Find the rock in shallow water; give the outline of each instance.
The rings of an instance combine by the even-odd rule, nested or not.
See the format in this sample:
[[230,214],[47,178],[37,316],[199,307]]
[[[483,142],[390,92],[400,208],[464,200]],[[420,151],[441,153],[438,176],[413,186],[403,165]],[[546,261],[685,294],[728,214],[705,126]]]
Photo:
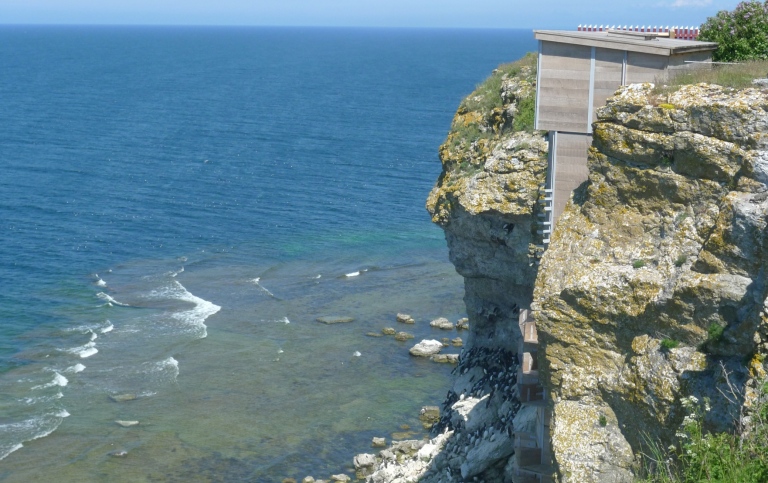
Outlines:
[[117,420],[116,419],[115,423],[123,427],[130,427],[139,425],[139,421],[131,420],[133,421]]
[[413,339],[415,336],[409,333],[405,332],[398,332],[395,336],[395,340],[400,341],[405,341],[411,339]]
[[430,322],[430,326],[436,328],[444,330],[454,330],[454,325],[447,319],[442,317],[433,320]]
[[411,355],[419,357],[426,357],[431,356],[437,354],[442,350],[444,346],[440,341],[434,340],[423,340],[417,344],[410,349],[409,352]]
[[409,314],[398,313],[396,317],[397,322],[407,324],[415,324],[415,321],[412,316],[408,315]]
[[330,325],[333,324],[345,323],[349,323],[354,321],[354,317],[342,316],[323,316],[316,319],[319,322]]

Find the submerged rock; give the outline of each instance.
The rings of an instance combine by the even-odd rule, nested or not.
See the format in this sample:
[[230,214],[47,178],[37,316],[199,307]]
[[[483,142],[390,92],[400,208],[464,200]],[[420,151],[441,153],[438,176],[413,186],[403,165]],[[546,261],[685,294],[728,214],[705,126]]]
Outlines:
[[140,424],[139,421],[133,421],[135,420],[130,421],[120,420],[116,420],[115,423],[122,427],[131,427],[136,426]]
[[395,340],[400,341],[404,341],[409,340],[415,338],[415,336],[414,335],[407,332],[398,332],[395,336]]
[[126,394],[122,394],[110,395],[109,398],[114,402],[123,402],[130,401],[138,399],[138,395],[137,395],[133,393],[124,393]]
[[354,321],[354,317],[342,316],[323,316],[316,319],[318,322],[330,325],[330,324],[349,323]]
[[385,335],[395,335],[397,331],[393,328],[387,327],[382,329],[382,334]]

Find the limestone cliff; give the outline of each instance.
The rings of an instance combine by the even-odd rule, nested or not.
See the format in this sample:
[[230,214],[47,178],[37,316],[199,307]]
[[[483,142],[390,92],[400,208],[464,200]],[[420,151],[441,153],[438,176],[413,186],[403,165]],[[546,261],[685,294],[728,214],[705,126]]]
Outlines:
[[768,94],[753,89],[734,91],[706,85],[685,86],[667,96],[656,95],[649,84],[624,87],[598,113],[589,160],[589,181],[576,191],[554,231],[551,245],[544,255],[536,283],[533,307],[545,356],[540,362],[552,402],[552,444],[554,457],[563,481],[629,481],[638,454],[648,438],[670,443],[683,418],[679,399],[688,395],[711,398],[713,408],[707,419],[713,430],[728,430],[739,416],[741,404],[750,404],[755,378],[764,376],[763,356],[766,351],[766,291],[768,183]]
[[[444,229],[452,262],[465,280],[465,299],[471,332],[434,431],[436,437],[413,455],[386,461],[368,481],[458,481],[517,482],[558,480],[566,482],[632,481],[647,440],[670,444],[684,416],[680,400],[689,395],[712,400],[706,421],[712,430],[728,430],[746,414],[755,394],[755,381],[765,377],[765,355],[768,350],[768,287],[765,279],[768,256],[768,92],[751,89],[736,91],[705,85],[685,86],[674,92],[659,94],[648,84],[623,87],[599,111],[589,155],[589,179],[576,190],[554,230],[549,247],[543,252],[539,213],[547,169],[546,133],[522,130],[535,88],[535,59],[531,57],[500,69],[460,105],[446,143],[439,150],[444,169],[426,203],[434,221]],[[532,479],[519,469],[520,433],[529,430],[541,413],[525,404],[518,388],[519,310],[530,307],[538,329],[540,381],[546,388],[552,463]]]

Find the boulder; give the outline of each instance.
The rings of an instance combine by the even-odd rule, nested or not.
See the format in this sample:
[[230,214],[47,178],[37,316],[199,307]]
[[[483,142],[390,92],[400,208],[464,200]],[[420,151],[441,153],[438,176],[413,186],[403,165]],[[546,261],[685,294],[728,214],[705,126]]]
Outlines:
[[394,328],[388,327],[382,329],[382,334],[385,335],[395,335],[397,331]]
[[421,357],[428,357],[437,354],[442,350],[444,346],[440,341],[434,340],[429,340],[425,339],[420,342],[411,348],[409,352],[412,356]]
[[398,313],[396,317],[397,322],[407,324],[414,324],[415,320],[410,315],[401,313]]
[[381,447],[386,447],[386,439],[384,438],[378,437],[374,437],[372,440],[372,447],[376,448]]
[[447,319],[443,317],[432,320],[430,323],[430,326],[436,328],[443,330],[453,330],[455,325]]

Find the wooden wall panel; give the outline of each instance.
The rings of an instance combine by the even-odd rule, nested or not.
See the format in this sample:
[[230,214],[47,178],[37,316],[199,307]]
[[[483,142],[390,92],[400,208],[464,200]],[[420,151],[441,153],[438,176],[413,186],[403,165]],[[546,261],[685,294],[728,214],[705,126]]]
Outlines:
[[591,59],[591,48],[589,47],[551,42],[542,42],[540,73],[538,116],[538,128],[545,130],[560,130],[586,132],[588,126],[589,108],[589,86]]
[[614,94],[615,91],[621,86],[624,55],[624,51],[595,48],[595,67],[593,97],[593,112],[592,123],[597,119],[595,112],[597,108],[604,106],[606,99]]
[[627,61],[627,75],[626,84],[650,82],[653,83],[664,79],[668,60],[668,57],[634,52],[628,52]]
[[554,178],[555,184],[553,192],[553,215],[552,220],[556,223],[571,195],[572,191],[588,179],[587,156],[588,148],[591,143],[591,136],[586,134],[574,134],[558,132],[556,136],[555,165],[555,174]]

